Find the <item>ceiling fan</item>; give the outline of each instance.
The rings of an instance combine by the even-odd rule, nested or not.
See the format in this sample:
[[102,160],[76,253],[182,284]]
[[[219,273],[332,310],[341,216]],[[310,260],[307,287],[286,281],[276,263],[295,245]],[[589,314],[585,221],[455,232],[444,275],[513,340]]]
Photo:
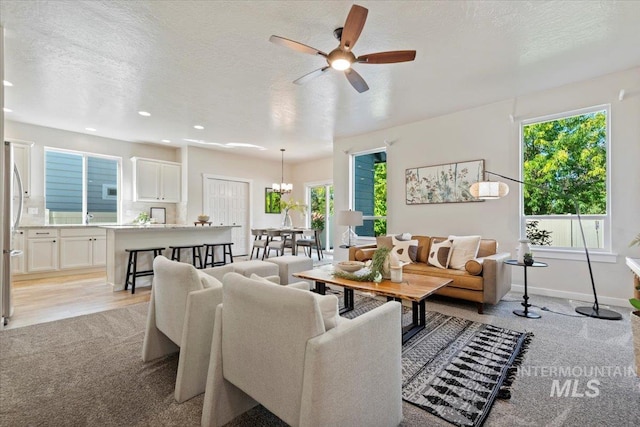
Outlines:
[[382,64],[413,61],[416,54],[416,50],[391,51],[368,54],[357,57],[351,52],[361,33],[367,17],[368,9],[354,4],[351,8],[343,27],[335,30],[334,35],[340,42],[339,46],[328,54],[319,50],[303,44],[280,36],[272,35],[269,40],[274,43],[290,48],[299,52],[322,56],[326,59],[328,65],[313,71],[297,79],[292,83],[303,84],[324,73],[330,68],[343,71],[351,85],[360,93],[367,91],[369,87],[365,81],[352,67],[353,63],[372,64]]

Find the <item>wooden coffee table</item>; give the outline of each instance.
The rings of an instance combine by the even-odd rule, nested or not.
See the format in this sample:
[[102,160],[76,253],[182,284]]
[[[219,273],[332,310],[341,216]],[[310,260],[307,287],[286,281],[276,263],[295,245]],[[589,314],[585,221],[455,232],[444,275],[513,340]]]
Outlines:
[[293,276],[303,279],[315,281],[316,285],[314,291],[324,295],[326,290],[326,284],[333,284],[344,288],[344,309],[340,310],[340,314],[350,311],[354,309],[354,290],[370,292],[387,297],[388,301],[394,300],[398,301],[407,300],[412,302],[412,324],[402,327],[402,340],[403,344],[426,326],[426,298],[438,290],[451,283],[450,279],[403,273],[403,283],[395,283],[385,279],[380,283],[358,281],[335,277],[332,269],[324,267],[292,274]]

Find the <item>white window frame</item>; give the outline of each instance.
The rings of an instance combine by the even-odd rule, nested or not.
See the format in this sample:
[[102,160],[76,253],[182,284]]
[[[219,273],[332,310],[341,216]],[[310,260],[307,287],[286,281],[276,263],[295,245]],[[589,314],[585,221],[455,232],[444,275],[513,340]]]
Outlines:
[[[588,248],[591,261],[611,263],[617,262],[617,254],[611,252],[611,205],[611,107],[609,103],[595,106],[537,117],[520,121],[519,138],[520,158],[519,162],[520,180],[524,182],[524,148],[523,139],[525,126],[537,123],[551,121],[573,116],[581,115],[606,110],[606,163],[607,167],[606,184],[606,215],[579,215],[584,220],[602,220],[603,248]],[[537,258],[567,259],[572,260],[582,260],[586,259],[584,248],[580,247],[569,248],[564,247],[532,246]],[[524,214],[524,190],[523,185],[519,185],[520,236],[526,236],[526,219],[566,219],[577,220],[577,215],[532,215],[528,216]]]
[[[88,157],[102,158],[117,161],[118,165],[117,178],[117,213],[116,217],[118,223],[122,222],[122,201],[121,197],[122,189],[122,158],[120,157],[81,151],[65,149],[54,147],[44,146],[44,160],[45,164],[44,171],[44,193],[46,196],[46,152],[57,152],[82,156],[82,174],[83,178],[82,187],[83,194],[82,207],[82,219],[87,211],[87,184],[86,180]],[[106,190],[103,187],[103,198]],[[102,224],[97,222],[94,224]],[[112,196],[107,197],[111,198]]]
[[[350,153],[349,170],[349,209],[355,210],[355,158],[358,156],[383,152],[387,155],[387,173],[388,171],[388,155],[386,147],[383,146],[353,153]],[[368,216],[363,214],[363,221],[370,220],[384,219],[388,226],[387,216]],[[362,236],[358,235],[358,240],[367,241],[376,241],[376,236]],[[387,195],[387,202],[388,200],[388,193]]]

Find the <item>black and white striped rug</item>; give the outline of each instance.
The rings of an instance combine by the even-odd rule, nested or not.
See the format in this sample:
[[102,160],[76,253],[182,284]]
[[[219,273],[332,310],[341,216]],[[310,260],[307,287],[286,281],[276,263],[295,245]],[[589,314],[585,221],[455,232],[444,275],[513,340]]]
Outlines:
[[[533,335],[429,311],[427,315],[425,329],[404,344],[402,352],[403,400],[419,407],[455,425],[462,426],[482,426],[496,398],[510,398],[509,388],[515,377],[517,366],[521,361]],[[353,318],[383,303],[378,300],[357,295],[355,299],[355,310],[345,313],[344,317]],[[411,311],[405,307],[402,323],[411,322]]]

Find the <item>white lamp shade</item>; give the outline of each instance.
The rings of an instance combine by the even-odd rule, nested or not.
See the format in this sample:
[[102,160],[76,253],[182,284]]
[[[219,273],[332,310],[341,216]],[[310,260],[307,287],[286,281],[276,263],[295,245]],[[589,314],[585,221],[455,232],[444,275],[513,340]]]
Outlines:
[[336,218],[336,224],[343,226],[359,226],[363,225],[363,213],[360,211],[355,211],[350,210],[346,211],[338,211]]
[[476,198],[485,200],[498,199],[505,196],[509,193],[509,189],[508,185],[502,182],[494,181],[481,181],[475,183],[471,185],[470,189],[470,193]]

